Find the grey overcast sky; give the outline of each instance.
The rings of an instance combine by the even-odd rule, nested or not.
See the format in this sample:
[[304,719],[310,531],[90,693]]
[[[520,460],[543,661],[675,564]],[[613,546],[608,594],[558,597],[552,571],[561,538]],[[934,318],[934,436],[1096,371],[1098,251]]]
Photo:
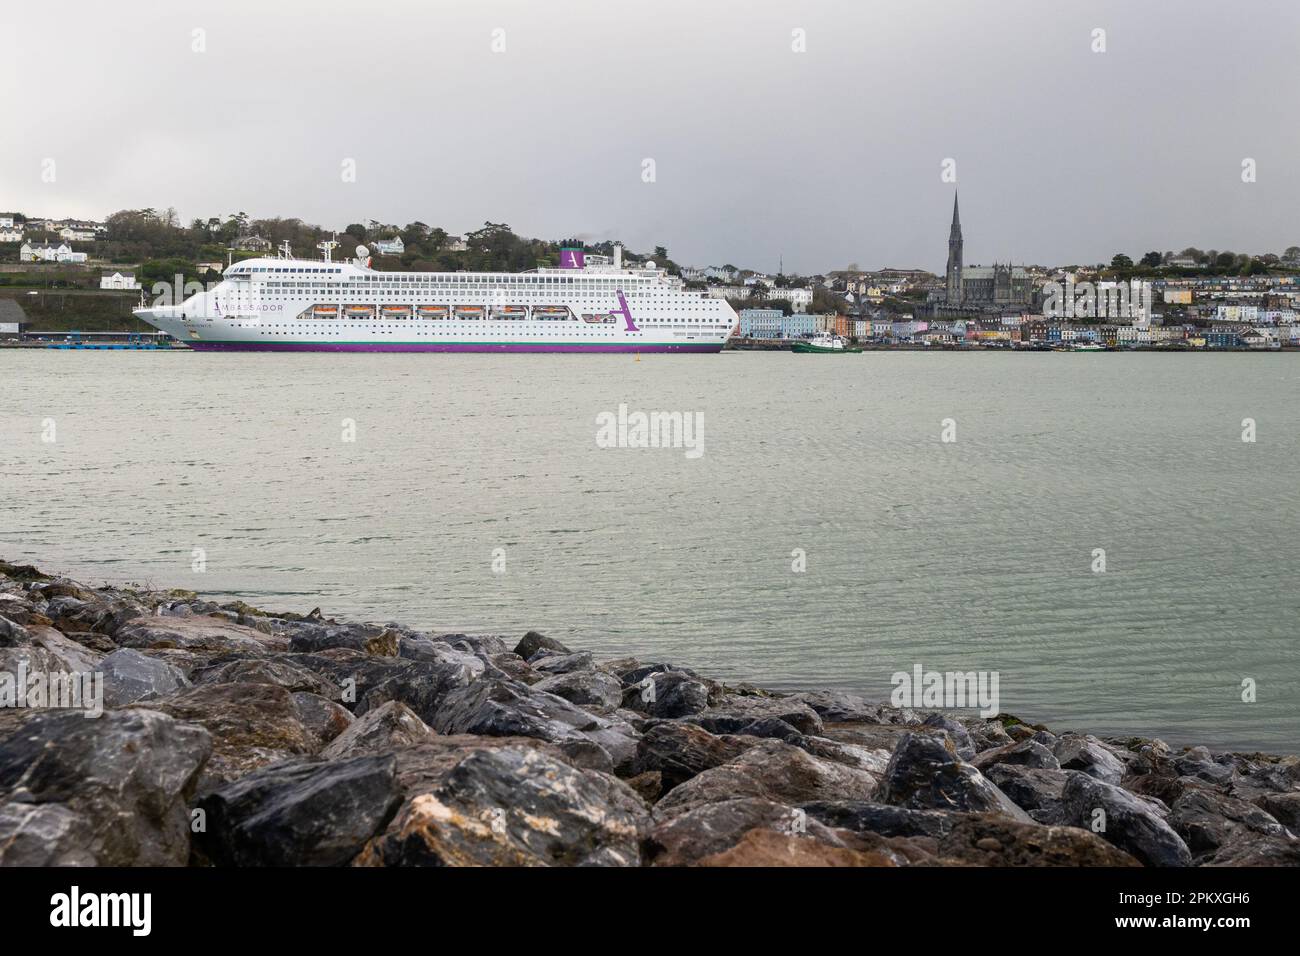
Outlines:
[[[460,234],[491,219],[538,238],[621,238],[636,250],[662,244],[682,264],[723,264],[810,273],[860,264],[943,268],[954,185],[940,178],[944,158],[955,159],[968,262],[1078,263],[1190,246],[1267,253],[1300,243],[1300,128],[1295,109],[1300,4],[1290,0],[1077,0],[807,0],[563,0],[391,0],[380,2],[250,0],[8,3],[0,7],[0,207],[34,215],[100,218],[119,208],[175,206],[183,220],[217,215],[294,216],[336,228],[367,218],[399,223],[420,220]],[[356,160],[356,182],[342,181],[344,159]],[[1241,181],[1246,158],[1256,161],[1256,182]],[[807,52],[794,52],[794,30],[805,31]],[[55,160],[55,182],[41,181],[46,159]],[[193,52],[195,29],[205,30],[206,51]],[[1097,28],[1105,30],[1105,52],[1092,52]],[[646,158],[654,160],[655,182],[642,181]],[[504,30],[504,52],[491,49],[496,29]]]

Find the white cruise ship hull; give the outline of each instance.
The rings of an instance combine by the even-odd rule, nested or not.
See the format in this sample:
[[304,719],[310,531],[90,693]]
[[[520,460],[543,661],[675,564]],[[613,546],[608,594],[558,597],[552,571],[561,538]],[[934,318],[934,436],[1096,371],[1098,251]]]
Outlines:
[[208,351],[453,352],[719,352],[735,329],[737,316],[727,302],[705,298],[659,270],[588,271],[577,269],[544,269],[522,274],[456,273],[377,273],[358,261],[334,262],[268,258],[248,260],[228,267],[222,282],[175,305],[162,304],[136,310],[136,316],[194,349]]

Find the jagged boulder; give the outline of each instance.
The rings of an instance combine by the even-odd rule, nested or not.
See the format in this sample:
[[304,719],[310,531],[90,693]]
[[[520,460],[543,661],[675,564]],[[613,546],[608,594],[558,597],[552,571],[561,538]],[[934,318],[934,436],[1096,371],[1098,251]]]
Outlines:
[[119,646],[141,650],[171,648],[215,654],[234,654],[257,655],[287,650],[288,641],[217,617],[199,616],[195,617],[149,617],[132,619],[116,631],[113,638]]
[[1119,784],[1125,773],[1125,765],[1102,742],[1092,735],[1064,734],[1055,741],[1054,753],[1062,769],[1080,771],[1094,778],[1110,784]]
[[1148,799],[1140,798],[1117,786],[1076,771],[1068,774],[1063,793],[1062,806],[1068,823],[1098,833],[1109,842],[1132,855],[1147,866],[1187,866],[1192,864],[1192,856],[1185,842],[1166,821],[1168,810]]
[[528,661],[540,652],[544,651],[554,654],[571,654],[571,650],[561,642],[547,637],[536,631],[528,631],[513,650],[522,660]]
[[196,836],[196,848],[215,864],[233,866],[334,866],[348,864],[391,817],[401,800],[396,784],[395,757],[389,754],[319,762],[286,763],[260,769],[212,792],[199,801],[198,808],[206,814],[205,831]]
[[458,762],[434,789],[414,795],[385,832],[371,841],[357,862],[361,865],[430,865],[434,866],[497,865],[524,866],[581,865],[634,866],[640,864],[640,840],[648,825],[648,814],[641,799],[627,785],[603,773],[579,769],[533,749],[506,747],[494,750],[475,750]]
[[651,717],[667,719],[678,718],[700,713],[707,708],[709,700],[709,688],[705,683],[682,671],[654,671],[638,678],[626,686],[622,699],[623,707]]
[[950,738],[908,733],[901,738],[882,779],[880,797],[882,802],[914,809],[938,809],[971,812],[998,812],[1023,822],[1032,822],[1026,813],[974,767],[959,758]]
[[321,752],[321,758],[337,760],[360,755],[378,753],[427,741],[436,735],[410,708],[398,701],[390,701],[368,712],[332,740]]
[[291,691],[277,685],[259,684],[217,684],[191,688],[156,701],[136,703],[133,707],[155,710],[204,727],[213,737],[212,757],[205,768],[198,790],[204,793],[268,764],[291,757],[312,754],[321,747],[320,739],[304,725]]
[[41,855],[31,847],[38,834],[47,834],[51,842],[46,850],[49,860],[88,862],[101,866],[183,866],[189,857],[190,837],[189,801],[212,746],[205,729],[160,713],[132,709],[106,712],[94,720],[75,712],[42,714],[26,721],[18,731],[0,743],[0,803],[42,807],[61,806],[67,813],[43,809],[33,816],[11,808],[6,814],[9,839],[0,839],[0,863],[34,861]]
[[555,673],[531,685],[537,690],[555,694],[576,705],[607,712],[618,708],[622,702],[623,690],[621,682],[611,675],[600,671],[586,670]]
[[635,773],[657,772],[661,774],[661,783],[664,790],[669,790],[704,771],[724,764],[738,756],[756,742],[752,740],[734,736],[716,736],[694,725],[669,721],[651,723],[637,743]]
[[824,725],[822,719],[812,707],[797,698],[788,697],[749,696],[725,695],[710,707],[690,717],[690,721],[716,734],[725,733],[738,733],[755,721],[766,718],[777,718],[804,734],[819,736],[824,734]]
[[129,648],[123,648],[105,656],[99,663],[98,670],[103,674],[105,706],[122,707],[137,701],[162,698],[190,686],[190,682],[180,669],[164,661]]
[[877,790],[877,777],[869,772],[814,757],[797,747],[775,740],[761,740],[725,764],[701,772],[670,790],[656,805],[656,816],[664,818],[701,804],[742,797],[756,797],[791,805],[821,800],[871,799]]
[[573,759],[588,767],[605,770],[613,769],[617,761],[609,749],[621,743],[634,752],[635,739],[626,726],[592,714],[555,695],[518,682],[483,678],[450,695],[437,711],[431,724],[439,733],[534,737],[554,743]]

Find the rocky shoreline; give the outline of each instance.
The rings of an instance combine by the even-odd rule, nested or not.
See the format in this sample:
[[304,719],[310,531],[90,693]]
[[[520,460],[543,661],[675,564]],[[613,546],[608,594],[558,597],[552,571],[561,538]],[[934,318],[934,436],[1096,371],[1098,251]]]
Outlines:
[[[522,637],[423,633],[397,624],[356,623],[201,600],[193,591],[93,587],[0,560],[0,865],[197,866],[609,865],[614,866],[1253,866],[1300,865],[1300,758],[1173,749],[1159,740],[1053,732],[1001,714],[991,719],[901,709],[832,691],[784,694],[714,681],[676,663],[594,659],[533,631]],[[38,695],[14,707],[17,675],[85,675],[103,713],[51,707]]]

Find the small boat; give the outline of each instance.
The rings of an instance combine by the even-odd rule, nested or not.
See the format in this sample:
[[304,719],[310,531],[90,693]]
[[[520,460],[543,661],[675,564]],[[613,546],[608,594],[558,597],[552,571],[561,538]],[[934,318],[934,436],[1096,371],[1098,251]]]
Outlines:
[[388,318],[399,318],[401,319],[410,318],[412,311],[411,305],[383,305],[380,310],[383,317]]
[[797,353],[837,353],[844,354],[861,353],[861,348],[849,348],[842,337],[825,332],[819,332],[810,339],[795,341],[791,350]]
[[373,305],[353,305],[344,305],[344,314],[350,317],[373,317],[375,309]]
[[1072,346],[1072,351],[1081,352],[1096,352],[1105,351],[1102,346],[1094,342],[1086,342],[1084,343],[1077,343]]
[[515,320],[520,320],[526,318],[527,314],[527,307],[520,305],[507,305],[498,307],[493,310],[495,318]]
[[570,314],[568,307],[562,306],[536,306],[532,309],[534,318],[551,320],[562,319],[567,319]]
[[311,310],[311,316],[318,318],[336,318],[338,314],[338,307],[335,305],[316,305]]
[[449,307],[445,305],[422,305],[416,307],[416,312],[418,317],[424,319],[445,319],[449,312]]
[[465,305],[463,306],[455,306],[453,310],[454,317],[458,319],[478,319],[483,317],[485,310],[483,306]]
[[585,322],[595,324],[612,323],[616,320],[613,315],[606,313],[600,314],[583,314],[581,319]]

